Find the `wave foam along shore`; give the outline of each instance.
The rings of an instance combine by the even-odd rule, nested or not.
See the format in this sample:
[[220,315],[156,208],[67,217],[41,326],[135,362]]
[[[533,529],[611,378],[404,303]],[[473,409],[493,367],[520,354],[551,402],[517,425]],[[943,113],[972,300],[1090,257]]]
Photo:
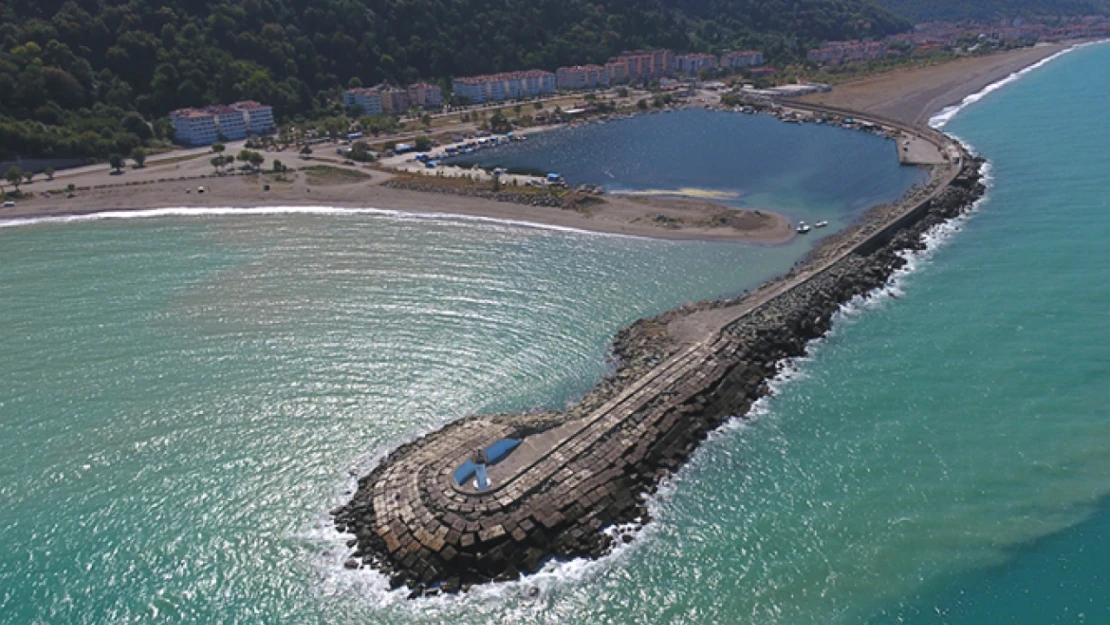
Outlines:
[[1078,44],[1066,48],[1031,65],[1014,72],[1002,79],[990,84],[981,90],[967,96],[959,103],[945,108],[933,116],[928,121],[928,125],[933,128],[940,129],[947,125],[959,112],[983,99],[983,98],[996,91],[1047,65],[1053,61],[1080,48],[1092,45],[1097,45],[1110,42],[1110,40]]
[[[398,449],[363,479],[350,503],[334,511],[337,530],[353,533],[358,546],[348,568],[367,564],[390,574],[392,586],[408,585],[416,595],[442,590],[455,592],[475,583],[512,579],[538,569],[547,558],[600,557],[610,550],[614,541],[604,528],[646,518],[647,512],[637,494],[653,490],[668,473],[682,465],[703,438],[732,415],[745,414],[768,390],[766,381],[776,375],[780,361],[803,354],[808,341],[824,334],[842,303],[882,285],[907,261],[897,252],[920,247],[921,232],[966,210],[984,190],[977,180],[981,162],[967,157],[938,171],[925,196],[887,214],[885,225],[856,226],[853,237],[833,256],[817,257],[779,282],[733,304],[736,310],[709,327],[704,338],[685,348],[661,337],[649,320],[620,333],[615,350],[625,364],[621,375],[632,383],[603,383],[567,414],[545,416],[540,422],[527,415],[476,416],[464,419]],[[456,467],[476,449],[484,449],[503,438],[524,439],[524,445],[501,466],[490,466],[494,487],[474,492],[450,482]]]

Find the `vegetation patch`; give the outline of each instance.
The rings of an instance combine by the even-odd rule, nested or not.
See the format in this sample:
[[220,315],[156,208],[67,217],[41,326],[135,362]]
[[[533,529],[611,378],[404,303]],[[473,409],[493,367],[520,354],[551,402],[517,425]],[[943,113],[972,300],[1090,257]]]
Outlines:
[[307,183],[314,185],[343,184],[357,183],[368,180],[372,177],[365,173],[350,169],[330,166],[328,165],[314,165],[300,169],[307,174]]

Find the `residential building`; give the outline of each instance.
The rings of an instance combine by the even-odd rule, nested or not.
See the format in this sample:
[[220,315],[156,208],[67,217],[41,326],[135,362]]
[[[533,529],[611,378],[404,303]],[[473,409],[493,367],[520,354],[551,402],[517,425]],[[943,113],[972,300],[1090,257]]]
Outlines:
[[692,74],[696,74],[703,70],[715,70],[718,66],[718,61],[717,57],[711,54],[703,53],[690,53],[676,56],[674,69],[681,73]]
[[383,114],[383,105],[380,92],[374,89],[366,88],[357,88],[345,91],[343,98],[345,107],[349,108],[353,106],[358,106],[362,111],[364,115],[373,116]]
[[261,104],[255,101],[241,101],[230,105],[234,109],[240,111],[244,114],[248,134],[257,135],[269,134],[275,130],[275,124],[271,106]]
[[468,99],[473,103],[539,96],[554,93],[556,86],[555,74],[540,70],[520,71],[458,78],[453,81],[453,90],[456,95]]
[[558,89],[584,89],[595,88],[608,85],[610,81],[606,68],[598,65],[579,65],[581,66],[560,67],[556,72],[556,85]]
[[427,83],[415,83],[407,87],[408,98],[410,106],[414,106],[429,109],[438,109],[442,107],[442,92],[439,86]]
[[243,112],[227,105],[215,105],[206,107],[206,111],[214,115],[218,136],[221,141],[233,141],[245,139],[247,135],[247,127],[246,118]]
[[616,61],[610,61],[604,66],[605,68],[609,84],[622,84],[628,82],[628,75],[627,66],[625,63]]
[[196,146],[209,145],[218,141],[218,133],[216,125],[216,119],[214,115],[204,110],[189,108],[174,110],[170,115],[174,125],[176,142],[183,145]]
[[675,63],[675,54],[670,50],[658,50],[624,52],[609,63],[619,63],[625,66],[626,80],[630,82],[643,81],[648,81],[654,78],[660,78],[672,75]]
[[764,65],[764,57],[761,52],[748,50],[749,51],[736,51],[727,53],[722,56],[720,64],[723,69],[733,70]]
[[409,107],[409,100],[407,90],[394,86],[383,84],[376,88],[380,95],[380,99],[383,112],[399,115],[407,111]]

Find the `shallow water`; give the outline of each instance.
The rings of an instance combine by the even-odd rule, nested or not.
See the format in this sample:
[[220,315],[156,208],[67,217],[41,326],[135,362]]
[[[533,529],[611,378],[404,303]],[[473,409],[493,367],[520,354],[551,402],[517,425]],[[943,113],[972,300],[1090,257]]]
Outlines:
[[0,513],[0,622],[583,623],[996,623],[1109,622],[1105,577],[1110,456],[1108,317],[1110,310],[1110,198],[1105,191],[1110,131],[1102,122],[1110,81],[1091,81],[1110,65],[1110,46],[1079,49],[957,115],[949,128],[993,159],[994,188],[973,218],[933,237],[940,245],[890,288],[896,294],[849,306],[831,336],[785,373],[751,422],[732,422],[710,438],[653,504],[655,519],[635,542],[602,561],[562,563],[520,583],[485,587],[463,596],[408,603],[373,572],[343,570],[347,551],[327,523],[326,510],[343,500],[353,478],[395,445],[467,413],[565,405],[605,372],[605,346],[614,331],[631,320],[690,300],[735,293],[791,266],[801,250],[594,236],[480,223],[365,215],[276,215],[176,217],[0,228]]

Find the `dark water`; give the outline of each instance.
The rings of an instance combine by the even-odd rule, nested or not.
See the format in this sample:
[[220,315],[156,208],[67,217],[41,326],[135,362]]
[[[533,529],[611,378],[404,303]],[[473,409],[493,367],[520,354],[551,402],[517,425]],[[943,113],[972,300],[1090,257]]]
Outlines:
[[450,161],[560,173],[571,184],[597,184],[612,192],[649,192],[698,195],[707,192],[709,197],[736,207],[772,210],[786,214],[795,221],[828,220],[833,227],[846,225],[868,207],[898,198],[909,186],[927,179],[919,169],[898,165],[895,143],[872,134],[828,126],[787,124],[769,116],[755,116],[698,109],[688,109],[561,129],[530,136],[527,141],[482,151]]

